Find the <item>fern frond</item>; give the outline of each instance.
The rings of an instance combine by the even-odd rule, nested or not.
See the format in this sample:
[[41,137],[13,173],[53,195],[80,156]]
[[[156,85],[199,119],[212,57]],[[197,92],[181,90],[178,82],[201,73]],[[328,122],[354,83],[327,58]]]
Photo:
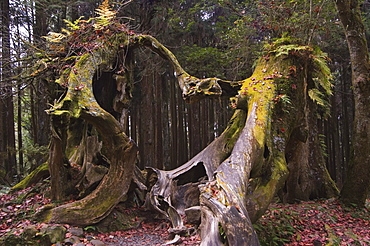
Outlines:
[[72,22],[66,19],[64,19],[64,21],[67,25],[68,29],[73,30],[79,30],[80,28],[80,23],[82,18],[84,18],[84,16],[82,16],[80,17],[74,21]]
[[319,90],[315,88],[308,90],[308,94],[311,99],[312,100],[318,104],[324,107],[328,107],[329,106],[328,102],[325,98],[325,95]]
[[313,55],[313,62],[314,70],[313,75],[317,77],[313,79],[317,88],[319,88],[319,86],[324,90],[327,95],[332,95],[332,88],[333,86],[331,82],[332,78],[332,74],[327,62],[329,58],[328,58],[326,53],[321,52],[320,48],[316,48]]
[[49,42],[55,43],[59,43],[63,41],[67,36],[61,33],[53,32],[49,32],[47,36],[43,36],[43,38],[44,38]]
[[311,47],[307,46],[302,46],[295,44],[288,44],[286,45],[282,45],[280,46],[276,49],[271,52],[276,52],[275,56],[278,57],[282,55],[289,55],[289,53],[294,51],[297,52],[305,50],[311,50]]
[[[331,82],[331,77],[327,77],[319,74],[319,75],[319,77],[317,77],[313,78],[314,83],[316,88],[322,88],[325,92],[328,95],[332,95],[332,88],[333,86]],[[317,76],[318,74],[314,74]]]
[[326,94],[323,93],[323,92],[316,88],[315,88],[308,90],[308,94],[310,98],[310,99],[317,103],[320,107],[321,109],[321,113],[318,113],[318,117],[324,116],[323,117],[325,118],[329,116],[330,116],[330,103]]
[[68,36],[71,35],[72,32],[64,28],[61,29],[62,33],[64,33]]
[[103,2],[96,11],[95,11],[98,16],[95,19],[96,23],[94,25],[95,29],[101,29],[105,26],[109,25],[116,16],[116,11],[112,11],[110,6],[109,4],[109,0],[104,0]]

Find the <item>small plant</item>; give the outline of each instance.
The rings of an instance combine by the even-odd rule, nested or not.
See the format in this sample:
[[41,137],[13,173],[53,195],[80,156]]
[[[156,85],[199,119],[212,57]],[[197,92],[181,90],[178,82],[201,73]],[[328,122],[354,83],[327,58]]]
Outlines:
[[221,224],[219,222],[218,226],[219,232],[221,239],[221,240],[224,245],[227,241],[227,237],[226,233],[223,228]]
[[97,228],[94,226],[86,226],[85,228],[84,226],[84,231],[89,232],[93,232],[97,231]]
[[289,242],[291,237],[295,234],[297,228],[293,227],[294,223],[294,215],[290,212],[282,211],[284,210],[277,208],[269,209],[267,212],[269,216],[263,216],[258,222],[254,224],[254,228],[258,235],[261,246],[283,245]]

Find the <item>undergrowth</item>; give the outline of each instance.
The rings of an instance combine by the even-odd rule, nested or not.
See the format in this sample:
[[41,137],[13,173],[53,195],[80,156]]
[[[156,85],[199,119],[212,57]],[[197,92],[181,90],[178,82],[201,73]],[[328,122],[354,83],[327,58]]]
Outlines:
[[288,245],[324,245],[328,246],[345,245],[362,245],[360,246],[370,245],[370,222],[369,203],[363,208],[350,208],[342,206],[339,201],[333,199],[323,200],[303,202],[294,204],[271,204],[265,214],[254,226],[259,238],[261,246]]
[[266,213],[254,226],[259,238],[260,243],[262,246],[279,245],[283,245],[286,243],[290,242],[291,238],[296,232],[295,223],[298,217],[299,213],[295,211],[288,212],[281,208],[275,208],[271,207]]

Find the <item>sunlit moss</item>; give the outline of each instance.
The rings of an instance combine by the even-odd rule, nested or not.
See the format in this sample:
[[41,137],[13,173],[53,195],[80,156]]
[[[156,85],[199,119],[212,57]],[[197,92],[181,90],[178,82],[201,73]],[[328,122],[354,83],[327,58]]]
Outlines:
[[[44,174],[47,173],[48,173],[48,163],[46,162],[39,166],[33,171],[25,178],[21,181],[15,185],[11,188],[12,191],[21,190],[26,188],[30,186],[31,183],[35,182],[35,178],[39,178],[46,175]],[[37,179],[36,181],[38,181]]]

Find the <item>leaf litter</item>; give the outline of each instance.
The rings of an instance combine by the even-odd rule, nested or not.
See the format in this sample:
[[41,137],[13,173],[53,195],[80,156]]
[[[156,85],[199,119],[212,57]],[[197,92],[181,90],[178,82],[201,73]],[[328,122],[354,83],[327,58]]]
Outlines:
[[[344,207],[337,199],[309,201],[291,204],[272,203],[266,212],[255,225],[261,245],[286,245],[290,246],[303,245],[359,245],[363,246],[370,245],[370,216],[369,209],[370,201],[367,201],[367,206],[361,209]],[[1,194],[0,199],[0,238],[10,232],[19,235],[26,226],[33,225],[40,227],[45,223],[35,221],[32,216],[43,206],[51,203],[50,199],[46,196],[47,192],[36,193],[31,187],[14,193]],[[106,233],[86,232],[85,238],[81,238],[81,242],[86,242],[88,238],[99,239],[107,245],[162,245],[171,240],[168,230],[170,226],[169,221],[149,218],[142,221],[138,227],[123,231],[118,231]],[[182,236],[176,245],[200,245],[200,238],[198,232],[191,235]],[[142,208],[128,208],[135,210],[142,210]],[[71,236],[67,233],[66,237]]]

